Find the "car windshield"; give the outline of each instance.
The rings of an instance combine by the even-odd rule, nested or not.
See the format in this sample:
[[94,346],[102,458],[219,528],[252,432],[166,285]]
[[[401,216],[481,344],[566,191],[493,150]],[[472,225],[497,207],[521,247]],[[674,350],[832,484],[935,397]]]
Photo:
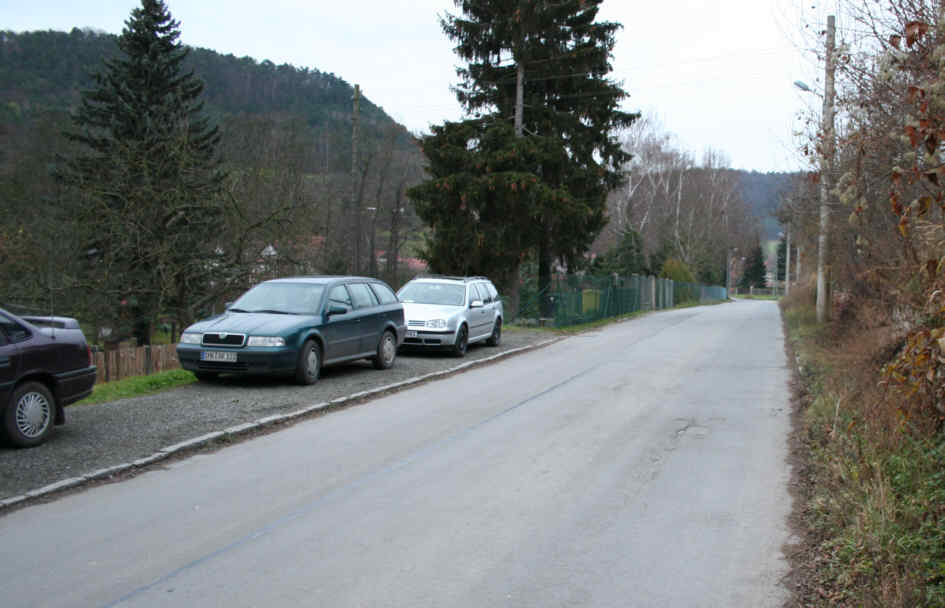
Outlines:
[[323,285],[304,283],[262,283],[252,288],[233,303],[229,310],[236,312],[262,312],[278,314],[318,314],[318,308],[324,288]]
[[418,282],[416,283],[409,283],[400,290],[398,296],[401,301],[407,303],[433,304],[438,305],[461,306],[465,305],[465,288],[461,285],[438,283]]

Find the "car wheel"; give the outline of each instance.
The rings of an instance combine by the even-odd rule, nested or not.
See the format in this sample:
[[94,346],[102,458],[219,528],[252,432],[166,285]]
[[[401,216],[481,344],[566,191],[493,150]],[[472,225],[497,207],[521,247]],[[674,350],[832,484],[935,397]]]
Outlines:
[[308,385],[314,384],[318,380],[321,364],[321,350],[318,344],[311,340],[307,340],[300,351],[296,371],[296,380],[299,384]]
[[468,345],[468,332],[467,328],[464,324],[460,329],[455,343],[452,350],[454,356],[459,357],[464,357],[467,351]]
[[373,360],[374,367],[379,370],[388,369],[393,366],[397,352],[396,339],[391,331],[385,331],[382,335],[377,347],[377,352]]
[[6,436],[13,445],[20,447],[30,447],[38,445],[46,440],[53,431],[55,411],[55,400],[48,388],[43,384],[36,382],[27,382],[16,389],[8,406],[5,410],[3,423]]
[[501,342],[502,324],[501,318],[497,318],[495,323],[492,334],[488,339],[486,343],[490,346],[499,346]]
[[218,377],[218,372],[196,371],[198,372],[193,372],[198,381],[206,382],[210,382],[215,381]]

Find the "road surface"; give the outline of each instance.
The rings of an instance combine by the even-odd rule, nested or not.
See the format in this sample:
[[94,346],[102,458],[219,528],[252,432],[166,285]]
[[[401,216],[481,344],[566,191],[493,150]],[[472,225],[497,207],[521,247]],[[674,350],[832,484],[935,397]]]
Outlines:
[[787,595],[780,583],[788,568],[780,549],[788,536],[788,376],[778,309],[774,302],[744,302],[661,312],[570,338],[534,352],[321,417],[213,453],[194,456],[119,483],[101,486],[0,517],[0,582],[4,606],[401,606],[408,607],[557,606],[780,606]]

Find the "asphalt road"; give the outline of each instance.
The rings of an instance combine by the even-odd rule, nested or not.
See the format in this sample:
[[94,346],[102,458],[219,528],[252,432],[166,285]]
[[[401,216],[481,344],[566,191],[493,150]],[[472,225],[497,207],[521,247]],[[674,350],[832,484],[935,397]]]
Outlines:
[[230,427],[253,422],[261,418],[297,411],[309,405],[325,402],[449,369],[554,339],[556,335],[542,330],[513,328],[504,332],[501,346],[472,345],[464,359],[458,359],[441,352],[410,352],[399,355],[392,369],[376,371],[370,362],[364,360],[323,369],[319,382],[310,386],[299,386],[290,378],[261,377],[257,378],[225,377],[214,383],[197,383],[147,396],[91,405],[74,405],[66,408],[66,425],[58,426],[49,441],[30,450],[17,449],[0,442],[0,503],[50,485],[147,458],[166,447]]
[[780,606],[787,594],[779,582],[788,569],[780,549],[788,538],[787,371],[778,310],[773,302],[741,301],[733,304],[661,312],[577,336],[539,350],[334,413],[212,453],[181,460],[117,484],[103,485],[0,517],[0,581],[4,606],[475,606]]

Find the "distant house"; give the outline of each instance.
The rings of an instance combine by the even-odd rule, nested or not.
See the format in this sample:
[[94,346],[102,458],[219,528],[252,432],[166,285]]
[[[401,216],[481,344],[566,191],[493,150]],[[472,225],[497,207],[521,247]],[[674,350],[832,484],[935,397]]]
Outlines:
[[[426,262],[418,258],[408,257],[398,257],[398,267],[403,270],[416,274],[428,272],[429,268]],[[387,252],[384,250],[377,250],[375,254],[379,265],[385,265],[387,262]]]

